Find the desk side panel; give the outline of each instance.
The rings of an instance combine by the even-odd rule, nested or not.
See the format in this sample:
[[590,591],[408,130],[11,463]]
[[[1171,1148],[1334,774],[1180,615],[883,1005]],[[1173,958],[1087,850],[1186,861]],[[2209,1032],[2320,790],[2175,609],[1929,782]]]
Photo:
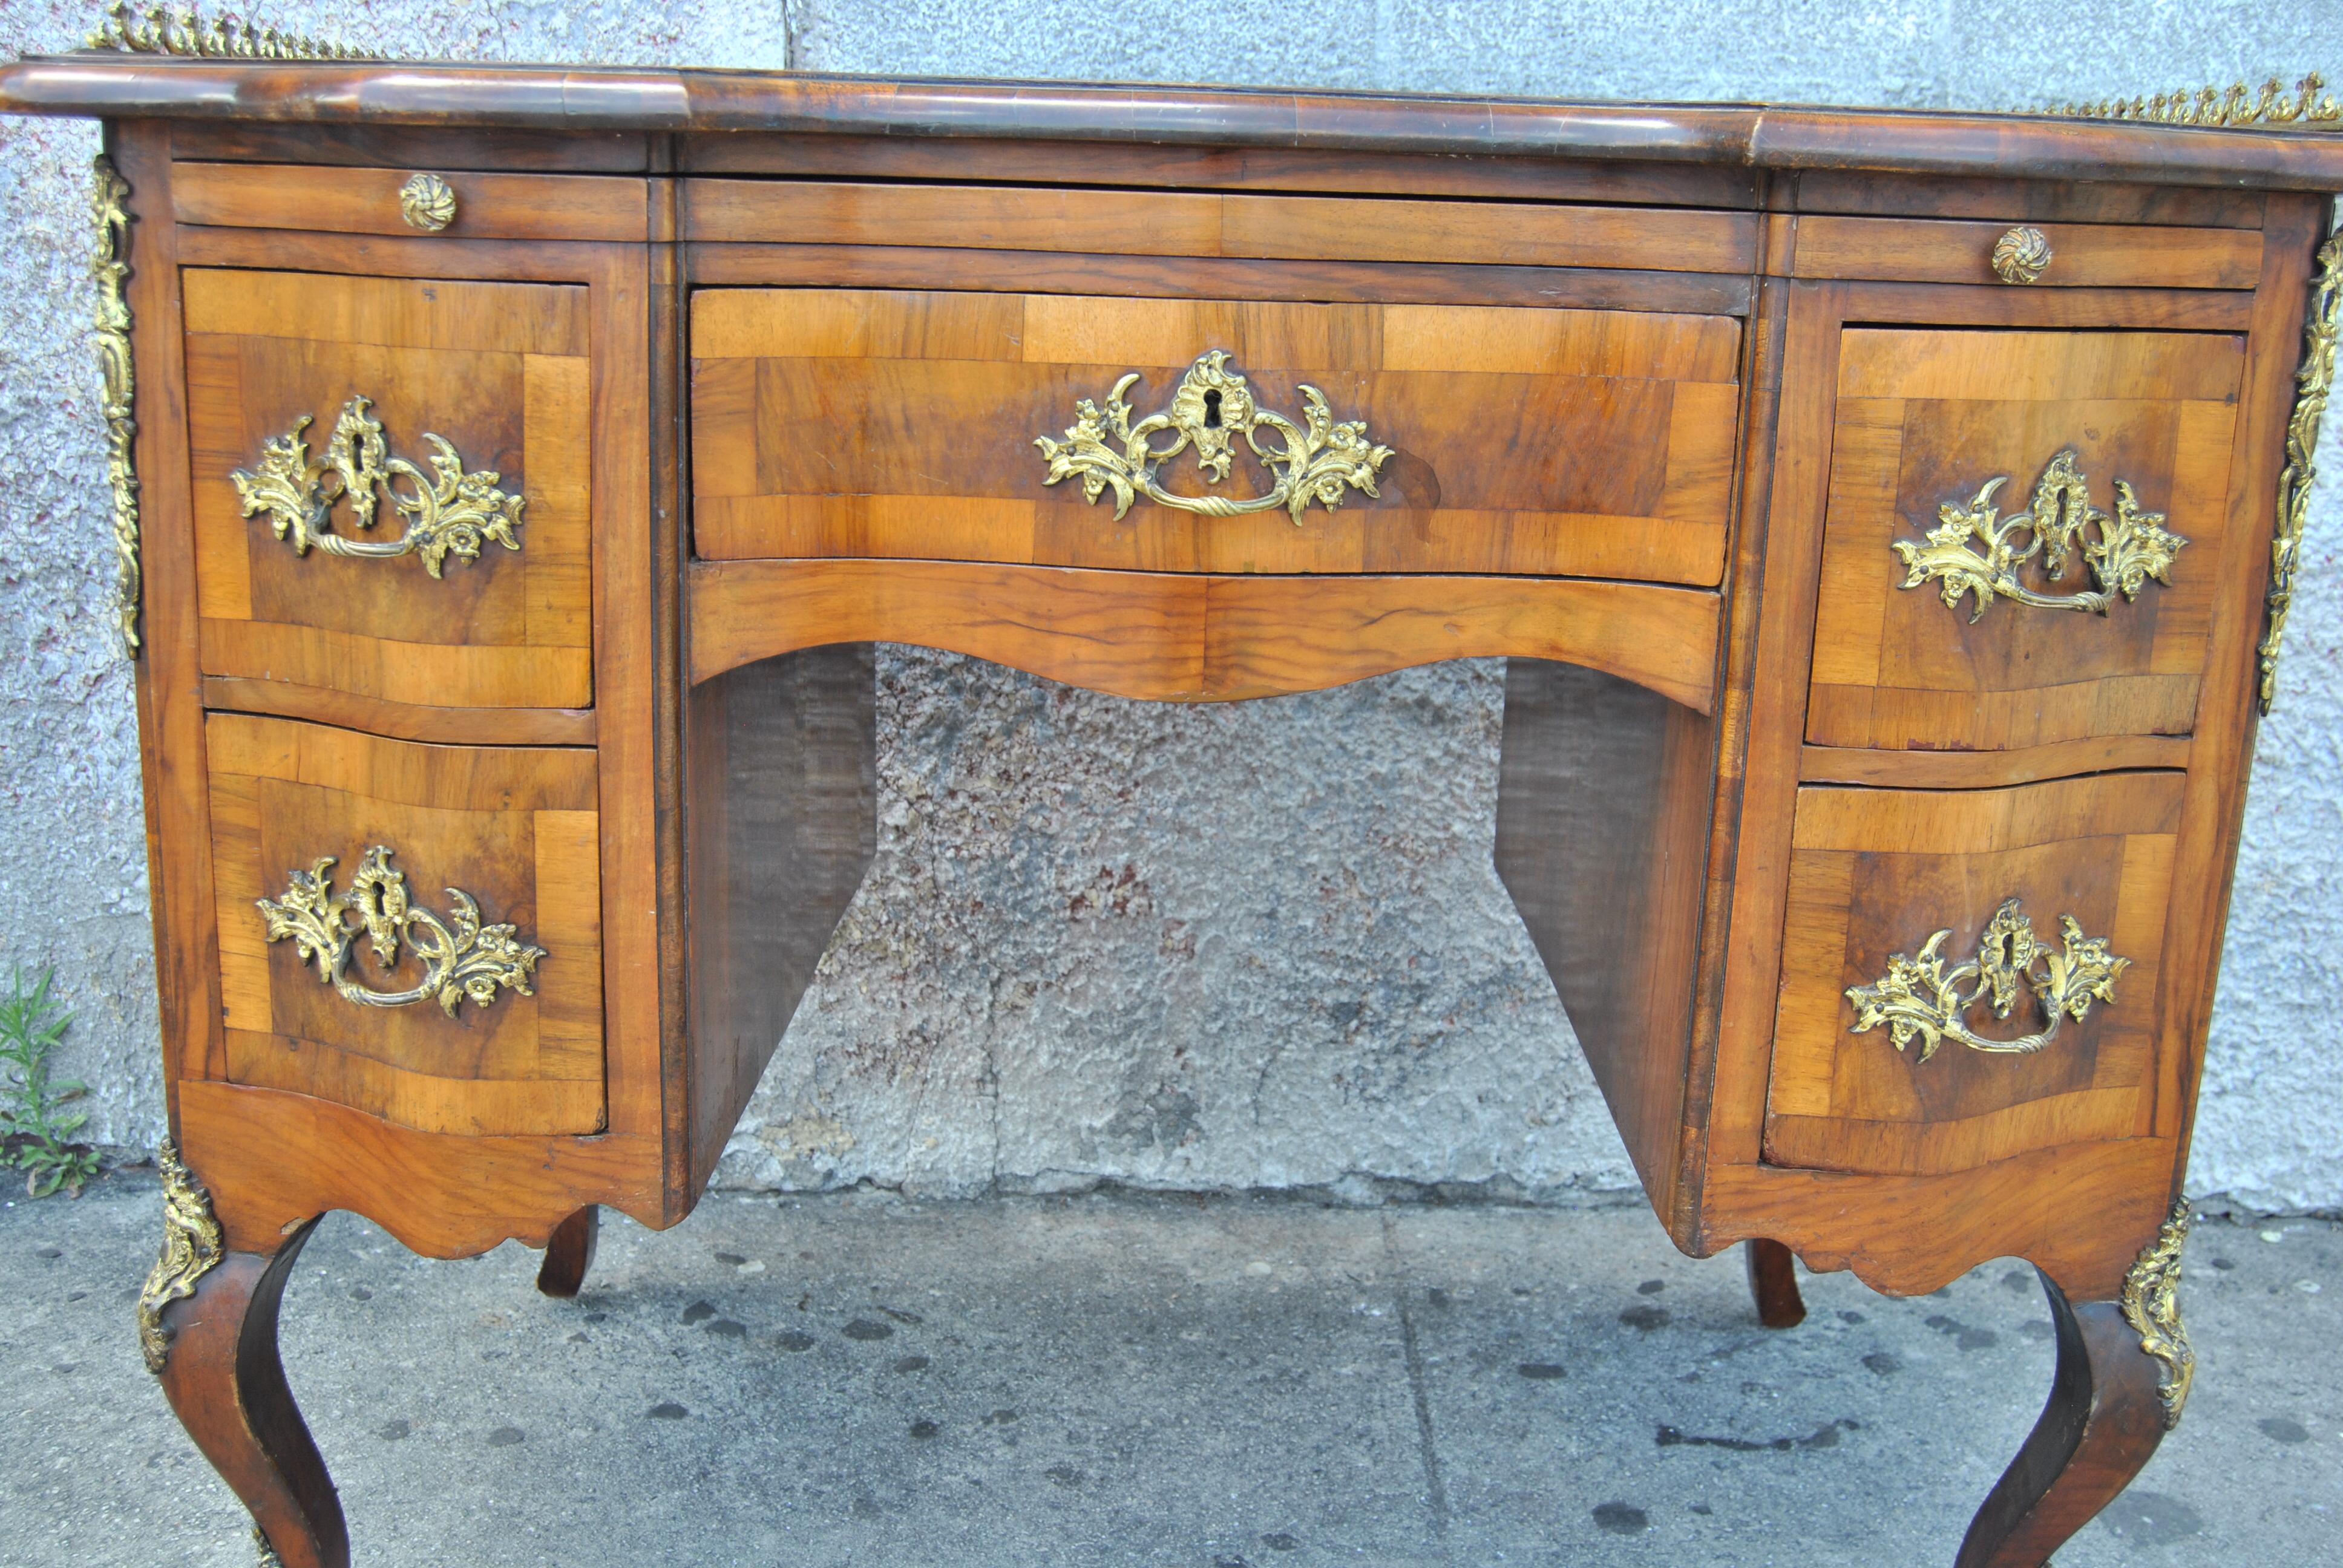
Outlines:
[[875,721],[872,646],[866,642],[816,647],[741,666],[694,687],[687,719],[688,890],[690,1062],[690,1191],[704,1186],[876,850]]
[[1496,867],[1537,946],[1657,1212],[1672,1213],[1689,1063],[1695,961],[1714,773],[1715,724],[1707,717],[1612,675],[1543,659],[1509,660],[1495,848]]

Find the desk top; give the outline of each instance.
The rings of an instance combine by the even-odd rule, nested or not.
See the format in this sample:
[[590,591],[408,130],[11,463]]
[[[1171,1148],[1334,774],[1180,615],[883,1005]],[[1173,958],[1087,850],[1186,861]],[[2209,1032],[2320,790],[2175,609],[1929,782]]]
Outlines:
[[[2332,191],[2343,187],[2343,106],[2315,76],[2295,87],[2090,106],[2107,117],[1775,106],[1603,103],[1354,92],[868,77],[777,72],[219,57],[166,52],[150,37],[139,51],[119,45],[0,66],[0,112],[82,116],[685,133],[765,132],[1231,146],[1403,154],[1610,160],[1776,170],[1820,169]],[[291,39],[296,54],[328,47]],[[2157,123],[2183,116],[2217,124]]]

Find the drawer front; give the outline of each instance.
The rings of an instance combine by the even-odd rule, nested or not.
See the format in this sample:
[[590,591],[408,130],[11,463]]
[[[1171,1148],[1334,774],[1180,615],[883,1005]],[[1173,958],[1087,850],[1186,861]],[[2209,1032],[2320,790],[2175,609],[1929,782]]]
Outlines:
[[426,746],[281,719],[214,713],[206,726],[227,1080],[326,1099],[418,1131],[463,1134],[584,1133],[605,1124],[601,936],[596,758],[590,750]]
[[[1466,307],[1326,305],[819,289],[706,289],[692,298],[694,539],[702,558],[915,557],[1133,569],[1226,572],[1482,572],[1593,576],[1715,587],[1722,572],[1738,398],[1739,323],[1726,317]],[[1121,426],[1110,397],[1127,377]]]
[[1992,751],[2102,737],[2187,734],[2193,729],[2226,524],[2244,340],[2217,334],[1848,330],[1842,346],[1807,737],[1818,746]]
[[172,169],[174,215],[181,224],[393,236],[443,234],[451,237],[642,241],[649,239],[649,184],[642,179],[597,176],[492,174],[183,161]]
[[1797,799],[1765,1147],[1770,1163],[1883,1173],[1931,1173],[1967,1169],[2035,1150],[2145,1134],[2154,1109],[2162,946],[2185,775],[2173,771],[2105,774],[1999,790],[1920,791],[1806,787]]
[[269,680],[420,707],[582,708],[592,704],[588,330],[584,287],[535,284],[433,281],[193,268],[184,274],[188,406],[202,668],[206,675]]
[[1792,271],[1799,276],[1983,285],[2252,289],[2259,283],[2263,237],[2258,228],[1957,221],[1809,216],[1797,220]]

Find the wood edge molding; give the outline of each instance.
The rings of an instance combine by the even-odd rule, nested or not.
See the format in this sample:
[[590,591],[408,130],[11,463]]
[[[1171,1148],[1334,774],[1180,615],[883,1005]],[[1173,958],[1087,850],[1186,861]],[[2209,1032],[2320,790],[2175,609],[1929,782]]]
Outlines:
[[0,112],[117,118],[251,119],[252,86],[266,81],[273,118],[316,122],[440,125],[455,121],[518,127],[668,131],[765,130],[1116,142],[1214,143],[1312,149],[1563,156],[1673,164],[1994,176],[2021,166],[2036,178],[2218,185],[2242,183],[2329,192],[2343,185],[2343,142],[2316,134],[2050,118],[2040,115],[1825,109],[1755,105],[1676,106],[1239,89],[835,76],[642,67],[246,62],[88,54],[29,57],[0,68]]
[[1051,679],[1137,700],[1222,701],[1322,689],[1395,670],[1459,658],[1517,656],[1584,665],[1630,680],[1704,714],[1712,711],[1720,598],[1708,590],[1610,581],[1473,577],[1244,577],[960,563],[824,559],[694,562],[688,572],[689,678],[693,684],[764,658],[832,642],[893,641],[968,654]]
[[597,736],[594,709],[444,708],[413,705],[330,689],[245,677],[211,675],[204,677],[204,698],[206,709],[294,719],[364,731],[387,738],[424,743],[500,746],[593,746]]
[[1932,789],[1993,789],[2107,771],[2187,769],[2192,744],[2188,737],[2142,737],[2085,739],[1997,751],[1903,751],[1806,744],[1801,748],[1799,782]]
[[[1742,1241],[1763,1238],[1782,1241],[1816,1271],[1849,1271],[1873,1289],[1896,1296],[1926,1295],[1994,1258],[2016,1257],[2036,1264],[2076,1299],[2112,1300],[2139,1251],[2155,1238],[2171,1206],[2179,1150],[2174,1139],[2142,1137],[2032,1151],[1985,1166],[1935,1175],[1855,1173],[1741,1163],[1711,1165],[1700,1229],[1684,1250],[1704,1258]],[[1875,1217],[1891,1211],[1899,1223],[1881,1227]]]
[[[478,1255],[509,1239],[542,1248],[556,1228],[586,1201],[617,1208],[652,1230],[676,1223],[690,1205],[672,1206],[661,1190],[659,1139],[654,1134],[474,1136],[418,1131],[328,1101],[287,1091],[187,1080],[179,1085],[180,1149],[209,1192],[231,1250],[267,1252],[291,1230],[329,1210],[347,1211],[375,1222],[417,1255],[446,1259]],[[307,1159],[287,1159],[287,1149],[330,1151]]]

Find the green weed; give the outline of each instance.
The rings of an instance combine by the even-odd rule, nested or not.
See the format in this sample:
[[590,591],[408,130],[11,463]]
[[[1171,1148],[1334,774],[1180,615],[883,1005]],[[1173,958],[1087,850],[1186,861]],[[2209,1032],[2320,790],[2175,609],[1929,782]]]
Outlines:
[[87,1120],[87,1111],[62,1110],[87,1093],[84,1084],[50,1079],[50,1060],[72,1018],[51,1000],[52,972],[45,972],[28,992],[22,971],[15,971],[7,996],[0,999],[0,1164],[26,1171],[26,1191],[36,1199],[65,1188],[75,1197],[99,1169],[99,1157],[88,1144],[68,1141]]

